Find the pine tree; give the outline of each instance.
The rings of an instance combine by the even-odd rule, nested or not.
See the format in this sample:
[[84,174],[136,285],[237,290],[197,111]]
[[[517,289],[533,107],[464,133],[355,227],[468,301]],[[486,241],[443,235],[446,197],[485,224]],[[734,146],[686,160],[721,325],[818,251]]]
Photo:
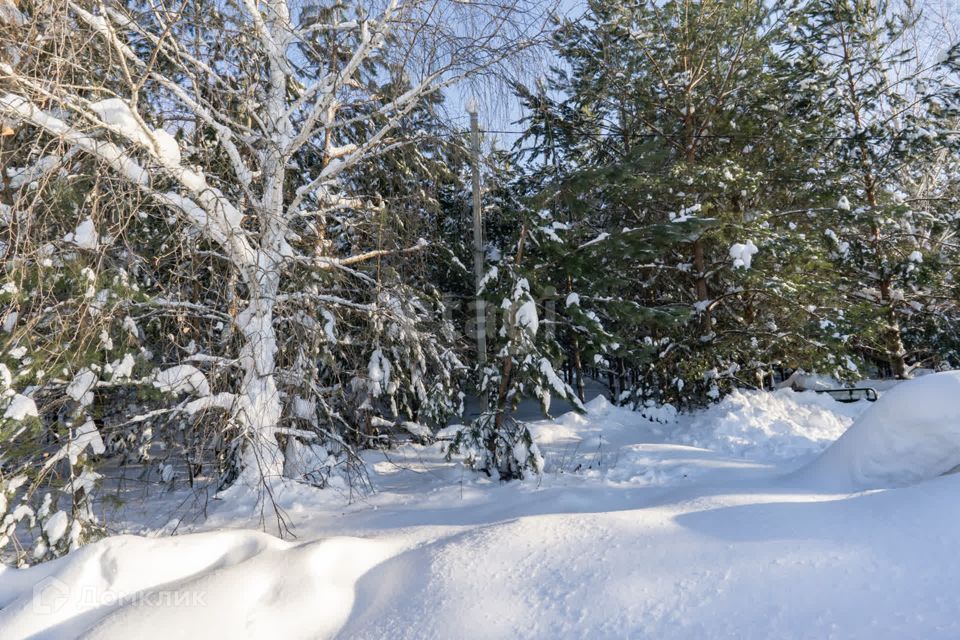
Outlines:
[[[791,208],[805,214],[792,189],[805,169],[803,153],[793,162],[790,153],[801,148],[804,123],[791,121],[783,108],[785,89],[780,50],[785,16],[782,5],[763,6],[751,2],[682,0],[663,4],[591,2],[583,18],[561,24],[556,40],[557,52],[570,70],[554,72],[547,92],[528,93],[527,100],[536,117],[529,131],[543,142],[533,155],[556,159],[537,169],[535,175],[561,174],[569,209],[582,232],[614,234],[629,228],[656,255],[622,265],[618,291],[635,308],[684,307],[692,320],[683,325],[633,323],[627,341],[637,353],[619,356],[611,375],[616,396],[684,402],[716,397],[722,389],[738,384],[753,384],[774,365],[783,366],[788,342],[797,360],[810,365],[829,351],[825,342],[803,337],[823,319],[803,300],[814,292],[777,276],[785,265],[804,261],[804,252],[786,250],[812,242],[796,224],[787,224]],[[697,228],[682,243],[653,240],[678,223]],[[655,362],[637,369],[650,352]]]
[[935,68],[930,72],[913,64],[911,45],[903,36],[918,19],[910,5],[899,11],[883,0],[815,0],[801,4],[791,15],[790,55],[797,89],[806,107],[803,117],[819,128],[817,184],[810,186],[811,197],[822,209],[818,216],[819,230],[837,269],[836,284],[843,293],[843,331],[852,337],[852,345],[860,354],[898,378],[908,377],[912,365],[929,356],[929,347],[923,345],[916,327],[938,321],[943,306],[936,304],[949,289],[949,272],[941,262],[951,251],[947,239],[957,226],[950,202],[942,198],[942,163],[935,161],[945,153],[946,138],[937,134],[943,127],[942,112],[932,88],[942,83]]

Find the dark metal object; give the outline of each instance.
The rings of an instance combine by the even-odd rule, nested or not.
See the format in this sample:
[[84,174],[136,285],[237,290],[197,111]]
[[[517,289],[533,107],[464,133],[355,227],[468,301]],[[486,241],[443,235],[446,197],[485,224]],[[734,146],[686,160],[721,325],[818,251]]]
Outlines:
[[875,388],[869,387],[852,387],[850,388],[824,389],[817,389],[815,393],[826,393],[839,402],[850,403],[863,399],[874,403],[878,398],[878,394]]

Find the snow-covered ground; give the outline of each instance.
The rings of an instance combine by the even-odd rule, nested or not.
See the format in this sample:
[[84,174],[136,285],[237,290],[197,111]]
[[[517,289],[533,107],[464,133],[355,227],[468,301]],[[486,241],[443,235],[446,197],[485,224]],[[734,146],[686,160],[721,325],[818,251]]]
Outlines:
[[[944,420],[960,431],[960,411],[937,401],[960,386],[958,374],[941,374],[887,391],[877,403],[841,404],[814,392],[739,392],[700,414],[672,416],[669,411],[631,412],[594,398],[586,415],[568,414],[532,425],[547,464],[542,478],[501,484],[474,475],[443,456],[442,445],[409,445],[368,456],[375,493],[348,501],[345,493],[293,485],[278,487],[275,495],[297,539],[281,540],[260,531],[261,513],[253,509],[254,498],[237,487],[207,506],[206,520],[179,524],[177,536],[115,536],[29,570],[0,569],[0,638],[35,638],[291,638],[952,638],[960,636],[960,591],[953,585],[960,568],[956,545],[960,475],[877,474],[877,470],[943,464],[960,437],[931,435]],[[911,441],[908,423],[923,412],[940,417],[918,422],[922,437]],[[817,457],[868,410],[840,444]]]

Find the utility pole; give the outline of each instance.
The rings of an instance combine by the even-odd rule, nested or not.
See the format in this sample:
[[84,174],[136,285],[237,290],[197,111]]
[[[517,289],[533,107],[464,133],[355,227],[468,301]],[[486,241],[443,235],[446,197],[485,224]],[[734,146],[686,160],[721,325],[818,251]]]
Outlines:
[[481,286],[483,274],[484,257],[480,183],[480,142],[478,118],[478,106],[476,100],[471,97],[466,104],[466,110],[470,115],[472,139],[472,154],[473,228],[474,252],[474,264],[476,295],[476,336],[478,363],[482,364],[486,363],[486,332],[485,309],[484,301],[481,294]]

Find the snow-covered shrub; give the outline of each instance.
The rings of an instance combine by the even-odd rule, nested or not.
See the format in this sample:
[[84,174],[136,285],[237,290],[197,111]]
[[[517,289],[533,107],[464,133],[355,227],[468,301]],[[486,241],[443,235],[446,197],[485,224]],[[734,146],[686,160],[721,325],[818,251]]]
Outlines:
[[461,387],[468,369],[461,361],[453,344],[455,339],[451,325],[441,317],[441,310],[409,287],[399,285],[394,289],[380,291],[376,309],[362,334],[351,335],[349,343],[331,350],[333,361],[347,371],[352,360],[365,359],[365,367],[356,371],[349,385],[350,393],[340,397],[330,397],[325,404],[347,416],[364,432],[358,440],[376,435],[382,425],[407,422],[445,424],[449,417],[463,412]]
[[501,480],[521,479],[530,474],[540,474],[543,469],[543,458],[526,424],[508,416],[500,424],[496,424],[496,414],[486,413],[457,431],[448,445],[446,458],[451,459],[455,456],[461,457],[466,465],[470,468]]
[[77,548],[82,544],[100,537],[103,533],[102,528],[81,509],[60,510],[52,492],[32,493],[27,476],[21,475],[11,478],[0,477],[0,558],[3,562],[24,566],[59,557]]
[[88,541],[100,537],[104,531],[92,509],[92,491],[100,476],[85,463],[86,454],[79,449],[92,444],[80,442],[87,434],[70,440],[51,460],[70,460],[68,475],[62,478],[54,472],[54,463],[41,469],[21,469],[22,473],[12,476],[0,475],[0,561],[21,566],[59,557]]

